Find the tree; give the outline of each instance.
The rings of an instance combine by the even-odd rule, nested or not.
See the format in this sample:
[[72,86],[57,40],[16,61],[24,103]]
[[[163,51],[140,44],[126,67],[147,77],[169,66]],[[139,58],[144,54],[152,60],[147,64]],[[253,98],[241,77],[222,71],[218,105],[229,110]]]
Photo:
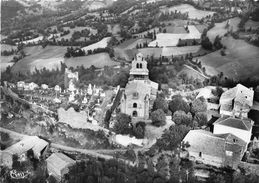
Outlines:
[[172,113],[173,115],[174,113],[175,112],[179,110],[184,111],[184,112],[187,113],[190,111],[190,107],[188,103],[184,101],[180,95],[175,95],[171,98],[173,99],[169,102],[169,109]]
[[178,125],[183,124],[187,126],[191,126],[192,122],[192,116],[190,112],[187,115],[184,111],[178,110],[180,111],[176,111],[173,115],[173,116],[172,120]]
[[168,105],[166,101],[163,97],[160,96],[156,98],[153,105],[153,111],[154,111],[158,109],[162,109],[166,114],[168,111]]
[[120,134],[128,134],[130,131],[130,127],[129,125],[131,121],[131,117],[128,115],[123,113],[119,113],[121,114],[118,114],[116,118],[116,122],[113,128],[115,132],[115,133]]
[[151,115],[152,124],[159,127],[160,126],[161,126],[165,125],[166,121],[166,117],[164,111],[161,109],[157,109],[157,110],[152,112]]
[[145,126],[146,126],[145,122],[138,122],[137,125],[136,123],[134,127],[133,125],[133,134],[136,138],[143,139],[145,134]]
[[203,38],[202,37],[201,43],[202,47],[207,50],[212,50],[212,44],[207,36]]
[[204,97],[200,97],[196,99],[192,102],[191,107],[191,112],[194,114],[198,112],[206,112],[207,110],[207,105],[206,101]]
[[157,140],[156,144],[159,148],[161,150],[173,150],[178,147],[183,139],[189,131],[190,130],[187,126],[183,125],[174,125],[176,126],[172,126],[167,130],[165,131],[161,138]]
[[203,126],[207,124],[208,120],[207,122],[207,114],[204,112],[197,112],[194,117],[194,123],[195,123],[199,126]]

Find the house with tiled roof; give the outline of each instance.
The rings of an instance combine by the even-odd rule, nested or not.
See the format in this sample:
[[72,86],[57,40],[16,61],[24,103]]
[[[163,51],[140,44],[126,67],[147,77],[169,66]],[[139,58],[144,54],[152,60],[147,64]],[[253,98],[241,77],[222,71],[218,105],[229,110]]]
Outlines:
[[62,153],[53,153],[50,157],[46,159],[47,165],[48,173],[53,176],[59,181],[61,181],[62,177],[69,172],[69,167],[73,166],[76,162],[77,161],[75,161],[69,157]]
[[215,121],[213,125],[214,125],[213,133],[216,134],[220,134],[231,133],[236,136],[243,140],[248,144],[249,143],[251,138],[252,132],[253,121],[247,118],[237,118],[230,116],[224,116],[226,117],[222,117]]
[[248,88],[240,84],[237,84],[236,87],[230,89],[226,91],[221,95],[220,100],[220,114],[223,116],[232,116],[243,117],[247,117],[247,115],[253,105],[254,92],[253,89]]
[[219,167],[230,167],[235,169],[238,165],[242,158],[246,149],[246,142],[234,135],[229,133],[225,134],[214,134],[208,131],[202,130],[190,130],[183,140],[183,143],[187,143],[189,145],[185,149],[187,153],[185,157],[193,161],[201,162],[205,164],[214,166]]
[[46,141],[36,136],[29,136],[25,137],[20,141],[16,143],[2,151],[2,152],[0,155],[2,164],[10,168],[12,167],[13,161],[13,156],[16,155],[18,156],[18,160],[21,161],[26,161],[27,159],[27,152],[30,150],[32,150],[34,155],[34,158],[38,159],[41,157],[39,156],[44,156],[46,152],[49,145],[50,144]]

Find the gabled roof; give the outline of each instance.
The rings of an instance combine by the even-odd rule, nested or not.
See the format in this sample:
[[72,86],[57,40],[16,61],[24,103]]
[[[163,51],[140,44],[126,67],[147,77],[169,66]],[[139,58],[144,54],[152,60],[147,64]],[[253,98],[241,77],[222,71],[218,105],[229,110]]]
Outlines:
[[229,116],[225,116],[225,117],[220,118],[216,121],[215,122],[213,125],[217,125],[218,124],[230,127],[239,129],[243,130],[250,131],[252,127],[252,123],[250,119],[241,119]]
[[[193,152],[197,152],[197,153],[201,152],[208,155],[216,157],[223,158],[225,157],[226,150],[231,151],[240,155],[244,152],[242,151],[246,144],[243,140],[239,138],[232,134],[226,134],[216,135],[211,133],[211,132],[203,130],[190,130],[183,140],[184,143],[188,142],[190,146],[190,147],[187,148],[187,150]],[[232,140],[235,139],[235,141]]]
[[26,152],[31,149],[35,152],[39,152],[45,148],[48,144],[48,142],[36,136],[27,136],[29,137],[24,137],[22,140],[15,144],[11,146],[4,150],[4,152],[7,152],[11,154],[15,154],[20,155]]
[[46,159],[46,160],[48,164],[48,166],[50,166],[54,167],[55,171],[59,171],[59,173],[62,169],[67,167],[76,163],[76,161],[75,161],[62,153],[53,153],[50,157]]

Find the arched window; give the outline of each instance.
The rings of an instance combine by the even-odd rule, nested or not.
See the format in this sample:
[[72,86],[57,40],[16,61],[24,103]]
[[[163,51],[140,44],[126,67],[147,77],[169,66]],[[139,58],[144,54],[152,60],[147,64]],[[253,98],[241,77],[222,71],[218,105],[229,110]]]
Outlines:
[[133,117],[137,117],[137,111],[133,111],[132,115]]
[[136,68],[139,68],[139,63],[137,63],[136,66]]
[[137,103],[133,103],[133,108],[137,108]]
[[142,68],[142,63],[140,63],[139,66],[139,68]]

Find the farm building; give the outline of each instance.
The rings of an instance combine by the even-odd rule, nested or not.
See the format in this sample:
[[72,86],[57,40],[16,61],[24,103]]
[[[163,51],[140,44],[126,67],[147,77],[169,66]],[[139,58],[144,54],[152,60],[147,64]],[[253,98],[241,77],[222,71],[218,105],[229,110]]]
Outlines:
[[7,148],[3,151],[2,150],[1,162],[6,166],[10,168],[12,167],[13,161],[13,156],[16,155],[18,156],[18,160],[21,161],[26,161],[27,157],[27,152],[30,150],[32,150],[34,155],[34,158],[38,159],[41,157],[39,156],[44,156],[47,150],[49,143],[46,141],[37,137],[38,136],[30,136],[26,137],[17,143]]
[[190,146],[186,148],[187,154],[183,154],[182,156],[186,157],[191,160],[196,161],[202,162],[202,163],[218,167],[224,167],[228,166],[234,168],[236,168],[242,158],[246,148],[246,142],[236,136],[229,133],[223,134],[213,134],[210,132],[203,130],[190,130],[183,140],[184,143],[188,143]]
[[227,117],[227,116],[220,118],[214,122],[214,128],[213,132],[214,134],[218,134],[231,133],[237,136],[248,144],[249,143],[251,138],[252,132],[253,121],[247,118],[248,119],[241,119],[233,117]]
[[247,118],[247,115],[253,105],[254,92],[253,89],[248,88],[240,84],[237,84],[236,87],[233,88],[226,91],[221,95],[220,100],[220,114],[222,115],[233,116],[231,115],[237,116],[241,116]]
[[76,162],[72,159],[62,153],[53,153],[50,157],[46,159],[47,165],[48,173],[53,176],[58,180],[61,181],[62,177],[69,171],[69,167],[75,164]]

